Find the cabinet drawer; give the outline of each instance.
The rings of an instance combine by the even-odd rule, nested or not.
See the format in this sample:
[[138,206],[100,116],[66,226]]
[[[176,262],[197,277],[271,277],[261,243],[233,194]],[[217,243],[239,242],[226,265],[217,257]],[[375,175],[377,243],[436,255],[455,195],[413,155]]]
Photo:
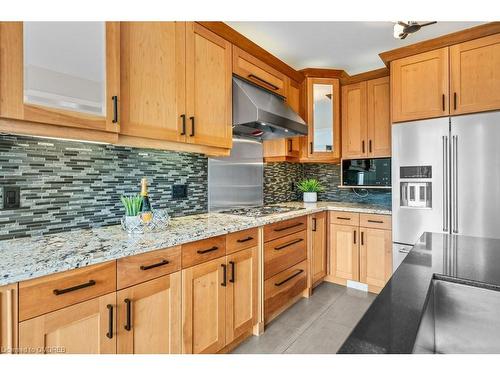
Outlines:
[[116,261],[110,261],[105,263],[74,270],[59,273],[19,283],[19,320],[22,321],[84,301],[116,291]]
[[285,84],[286,76],[278,71],[259,60],[246,52],[234,46],[233,47],[233,72],[241,77],[254,83],[268,90],[276,93],[282,96],[286,96],[286,86]]
[[331,224],[350,225],[354,226],[358,226],[359,224],[359,218],[360,214],[358,213],[339,211],[331,211],[329,214],[330,225]]
[[266,243],[264,249],[264,279],[267,279],[285,270],[291,266],[307,258],[307,235],[305,230],[304,230]]
[[279,222],[267,225],[264,228],[264,241],[267,242],[273,240],[277,238],[283,237],[289,234],[301,231],[307,229],[307,216],[302,216],[297,218]]
[[368,214],[360,214],[360,226],[363,227],[379,229],[386,229],[391,230],[391,225],[392,218],[390,215]]
[[301,294],[307,287],[307,261],[303,261],[276,275],[264,282],[264,319],[266,323],[283,308],[295,297]]
[[182,268],[187,268],[225,255],[226,252],[225,247],[225,235],[211,238],[182,245]]
[[230,254],[246,248],[254,247],[258,245],[258,228],[253,228],[233,233],[231,233],[226,235],[226,250],[227,254]]
[[181,269],[181,246],[174,247],[146,253],[119,259],[117,262],[117,288],[120,289],[172,273]]

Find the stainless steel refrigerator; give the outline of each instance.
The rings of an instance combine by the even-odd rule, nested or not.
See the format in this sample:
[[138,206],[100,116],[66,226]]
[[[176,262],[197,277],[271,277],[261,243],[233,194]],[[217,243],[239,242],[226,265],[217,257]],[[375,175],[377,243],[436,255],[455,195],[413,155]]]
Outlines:
[[395,270],[408,251],[425,231],[500,238],[500,111],[410,122],[392,125],[392,163],[393,191],[392,200],[393,222],[393,266]]

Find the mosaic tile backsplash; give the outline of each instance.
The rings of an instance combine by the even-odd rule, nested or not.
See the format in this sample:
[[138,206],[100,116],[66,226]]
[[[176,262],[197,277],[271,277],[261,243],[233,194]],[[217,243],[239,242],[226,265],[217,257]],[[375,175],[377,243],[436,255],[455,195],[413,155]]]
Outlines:
[[340,165],[307,163],[306,164],[284,163],[270,163],[265,165],[264,170],[264,200],[266,204],[286,202],[292,200],[302,200],[302,194],[295,188],[295,183],[304,178],[317,178],[326,190],[318,195],[318,200],[329,201],[340,201],[377,204],[385,207],[390,208],[392,197],[390,191],[373,189],[355,189],[357,190],[337,188],[341,183],[340,172]]
[[[200,154],[181,153],[96,144],[6,135],[0,135],[0,240],[39,234],[44,234],[107,225],[118,224],[124,212],[118,197],[123,194],[133,194],[139,191],[141,177],[147,177],[150,184],[149,193],[154,208],[166,208],[172,217],[207,212],[208,181],[207,158]],[[3,186],[19,186],[21,190],[21,208],[14,210],[3,210]],[[188,198],[172,199],[172,188],[173,184],[187,184]]]

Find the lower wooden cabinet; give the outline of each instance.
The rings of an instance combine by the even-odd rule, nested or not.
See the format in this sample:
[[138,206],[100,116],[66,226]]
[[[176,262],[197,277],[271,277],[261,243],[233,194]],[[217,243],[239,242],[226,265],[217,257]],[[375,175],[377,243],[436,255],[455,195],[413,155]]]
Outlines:
[[255,247],[234,253],[227,257],[223,257],[182,270],[183,295],[182,300],[182,352],[195,354],[210,353],[216,353],[222,349],[240,334],[251,329],[252,325],[256,323],[257,315],[257,248]]
[[311,283],[313,286],[324,278],[327,273],[327,262],[326,239],[326,230],[327,226],[326,221],[326,212],[322,212],[312,215],[311,216],[311,229],[310,233],[311,239],[311,256],[310,263]]
[[352,225],[338,224],[335,222],[347,215],[340,216],[331,211],[330,216],[330,240],[330,274],[326,277],[330,281],[344,285],[350,280],[367,284],[370,292],[379,293],[392,275],[392,237],[390,216],[386,215],[364,214],[354,214],[358,217],[350,215],[349,219]]
[[117,292],[117,352],[125,354],[181,354],[181,271],[133,286]]
[[360,228],[360,259],[359,268],[360,270],[359,281],[369,285],[369,291],[376,292],[380,292],[391,276],[392,272],[392,244],[391,231],[387,230],[368,228]]
[[18,321],[18,307],[17,284],[0,286],[0,354],[8,353],[12,353],[17,346],[18,326],[17,319]]
[[75,354],[116,354],[116,293],[111,293],[106,295],[83,302],[21,322],[19,326],[19,345],[21,353],[35,354],[40,353],[51,353],[58,354],[62,353]]

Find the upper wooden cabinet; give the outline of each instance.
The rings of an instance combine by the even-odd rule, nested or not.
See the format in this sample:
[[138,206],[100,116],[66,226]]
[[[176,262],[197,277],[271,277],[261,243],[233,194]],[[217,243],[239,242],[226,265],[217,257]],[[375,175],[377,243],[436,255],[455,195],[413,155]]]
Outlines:
[[307,114],[307,122],[309,129],[307,139],[303,142],[307,145],[303,150],[303,155],[300,161],[313,162],[338,162],[340,158],[340,85],[338,79],[313,78],[306,78]]
[[500,34],[496,34],[490,36],[466,42],[450,47],[450,110],[451,114],[458,114],[500,109]]
[[18,332],[18,305],[17,284],[1,286],[0,287],[0,354],[7,353],[13,353],[18,346],[17,342]]
[[2,52],[0,56],[0,117],[9,118],[47,124],[89,129],[117,133],[120,129],[119,107],[120,73],[120,27],[118,22],[2,22],[0,26],[0,44]]
[[225,148],[230,148],[232,144],[232,77],[231,44],[222,38],[193,22],[123,22],[121,39],[122,53],[122,97],[123,116],[121,133],[131,136]]
[[390,66],[391,82],[392,122],[397,122],[436,117],[445,116],[449,114],[448,96],[449,90],[448,61],[448,47],[392,61]]
[[389,77],[383,77],[381,78],[344,86],[342,88],[342,158],[386,157],[391,155],[391,130],[390,115],[389,92]]
[[233,72],[237,75],[247,80],[268,90],[284,97],[287,95],[286,80],[286,76],[282,73],[271,67],[243,50],[233,45]]
[[185,58],[186,24],[182,22],[121,22],[121,130],[122,134],[147,138],[177,141],[186,141],[186,128],[183,132],[183,125],[186,121],[186,89]]

